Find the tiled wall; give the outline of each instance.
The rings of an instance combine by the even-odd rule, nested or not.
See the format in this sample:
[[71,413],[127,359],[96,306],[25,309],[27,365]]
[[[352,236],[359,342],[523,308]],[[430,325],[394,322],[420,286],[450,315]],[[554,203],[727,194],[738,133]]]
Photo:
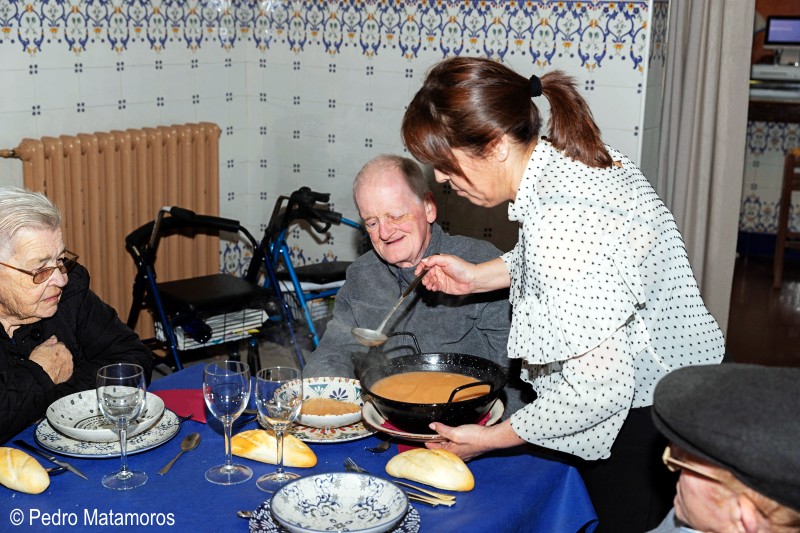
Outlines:
[[[800,145],[800,124],[794,124],[767,122],[748,122],[747,137],[747,148],[745,154],[745,169],[740,219],[740,231],[759,233],[776,233],[784,160],[787,150]],[[789,224],[792,231],[800,231],[800,206],[796,198],[791,207]]]
[[[527,75],[560,68],[575,76],[607,141],[632,157],[651,177],[655,177],[668,1],[434,1],[190,0],[178,2],[163,0],[0,0],[0,65],[4,87],[0,95],[0,148],[14,148],[22,138],[208,120],[221,125],[221,214],[239,219],[256,233],[263,229],[277,197],[303,185],[332,194],[333,206],[351,218],[357,218],[349,191],[353,176],[365,161],[382,152],[403,152],[398,130],[404,109],[432,64],[449,55],[494,56]],[[452,232],[488,238],[505,250],[514,244],[517,230],[507,222],[505,208],[484,211],[443,190],[439,191],[441,223]],[[291,239],[299,261],[316,262],[337,257],[347,260],[355,256],[354,231],[339,227],[331,240],[322,242],[296,230]],[[0,159],[0,184],[22,184],[19,161]]]

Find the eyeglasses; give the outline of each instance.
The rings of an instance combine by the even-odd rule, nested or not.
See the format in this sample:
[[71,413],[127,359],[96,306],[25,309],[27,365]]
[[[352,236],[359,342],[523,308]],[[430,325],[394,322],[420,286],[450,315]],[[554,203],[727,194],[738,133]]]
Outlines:
[[35,284],[42,284],[50,278],[53,272],[57,269],[63,274],[66,274],[73,269],[77,262],[79,256],[72,252],[65,250],[64,253],[64,257],[57,258],[58,266],[45,267],[35,271],[29,271],[4,263],[0,262],[0,265],[8,267],[31,276]]
[[723,483],[723,480],[718,476],[694,465],[673,458],[671,452],[671,446],[668,445],[665,449],[661,459],[669,471],[674,472],[678,472],[681,470],[686,470],[692,473],[719,483]]

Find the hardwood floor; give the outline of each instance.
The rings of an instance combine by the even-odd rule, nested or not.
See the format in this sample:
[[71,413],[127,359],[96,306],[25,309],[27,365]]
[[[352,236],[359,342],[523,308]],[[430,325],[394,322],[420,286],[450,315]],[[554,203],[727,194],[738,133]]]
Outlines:
[[757,363],[772,366],[800,366],[800,263],[786,259],[781,289],[772,289],[772,258],[753,256],[739,257],[736,262],[732,290],[729,324],[726,337],[727,350],[735,362]]

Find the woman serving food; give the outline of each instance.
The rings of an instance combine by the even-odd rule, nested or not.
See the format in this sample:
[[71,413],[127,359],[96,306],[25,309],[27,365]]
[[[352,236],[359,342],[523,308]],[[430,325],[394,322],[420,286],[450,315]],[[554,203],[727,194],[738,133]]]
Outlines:
[[[703,304],[674,219],[640,171],[627,157],[604,144],[588,107],[569,77],[558,71],[527,79],[495,61],[479,58],[452,58],[435,65],[406,111],[401,131],[407,148],[419,160],[433,166],[436,178],[475,205],[490,207],[510,200],[509,219],[519,223],[519,241],[512,251],[485,263],[473,264],[453,256],[440,255],[423,258],[416,270],[431,269],[422,282],[428,289],[456,295],[486,292],[509,287],[513,313],[507,356],[523,360],[523,377],[535,387],[538,398],[495,427],[430,425],[449,442],[427,444],[469,459],[489,451],[529,443],[564,453],[579,467],[600,518],[599,531],[643,531],[655,526],[670,508],[673,482],[655,478],[663,445],[649,417],[653,388],[660,378],[676,367],[720,362],[724,351],[722,332]],[[550,101],[549,137],[540,139],[541,117],[534,100],[543,95]]]

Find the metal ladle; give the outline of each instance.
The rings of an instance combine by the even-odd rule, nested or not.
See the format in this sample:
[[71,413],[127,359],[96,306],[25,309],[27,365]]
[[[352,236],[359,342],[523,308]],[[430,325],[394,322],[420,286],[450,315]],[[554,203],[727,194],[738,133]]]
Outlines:
[[352,328],[351,333],[359,343],[370,347],[379,346],[385,343],[389,338],[382,332],[390,318],[400,305],[418,284],[427,272],[427,268],[421,272],[413,279],[376,330],[358,327]]

